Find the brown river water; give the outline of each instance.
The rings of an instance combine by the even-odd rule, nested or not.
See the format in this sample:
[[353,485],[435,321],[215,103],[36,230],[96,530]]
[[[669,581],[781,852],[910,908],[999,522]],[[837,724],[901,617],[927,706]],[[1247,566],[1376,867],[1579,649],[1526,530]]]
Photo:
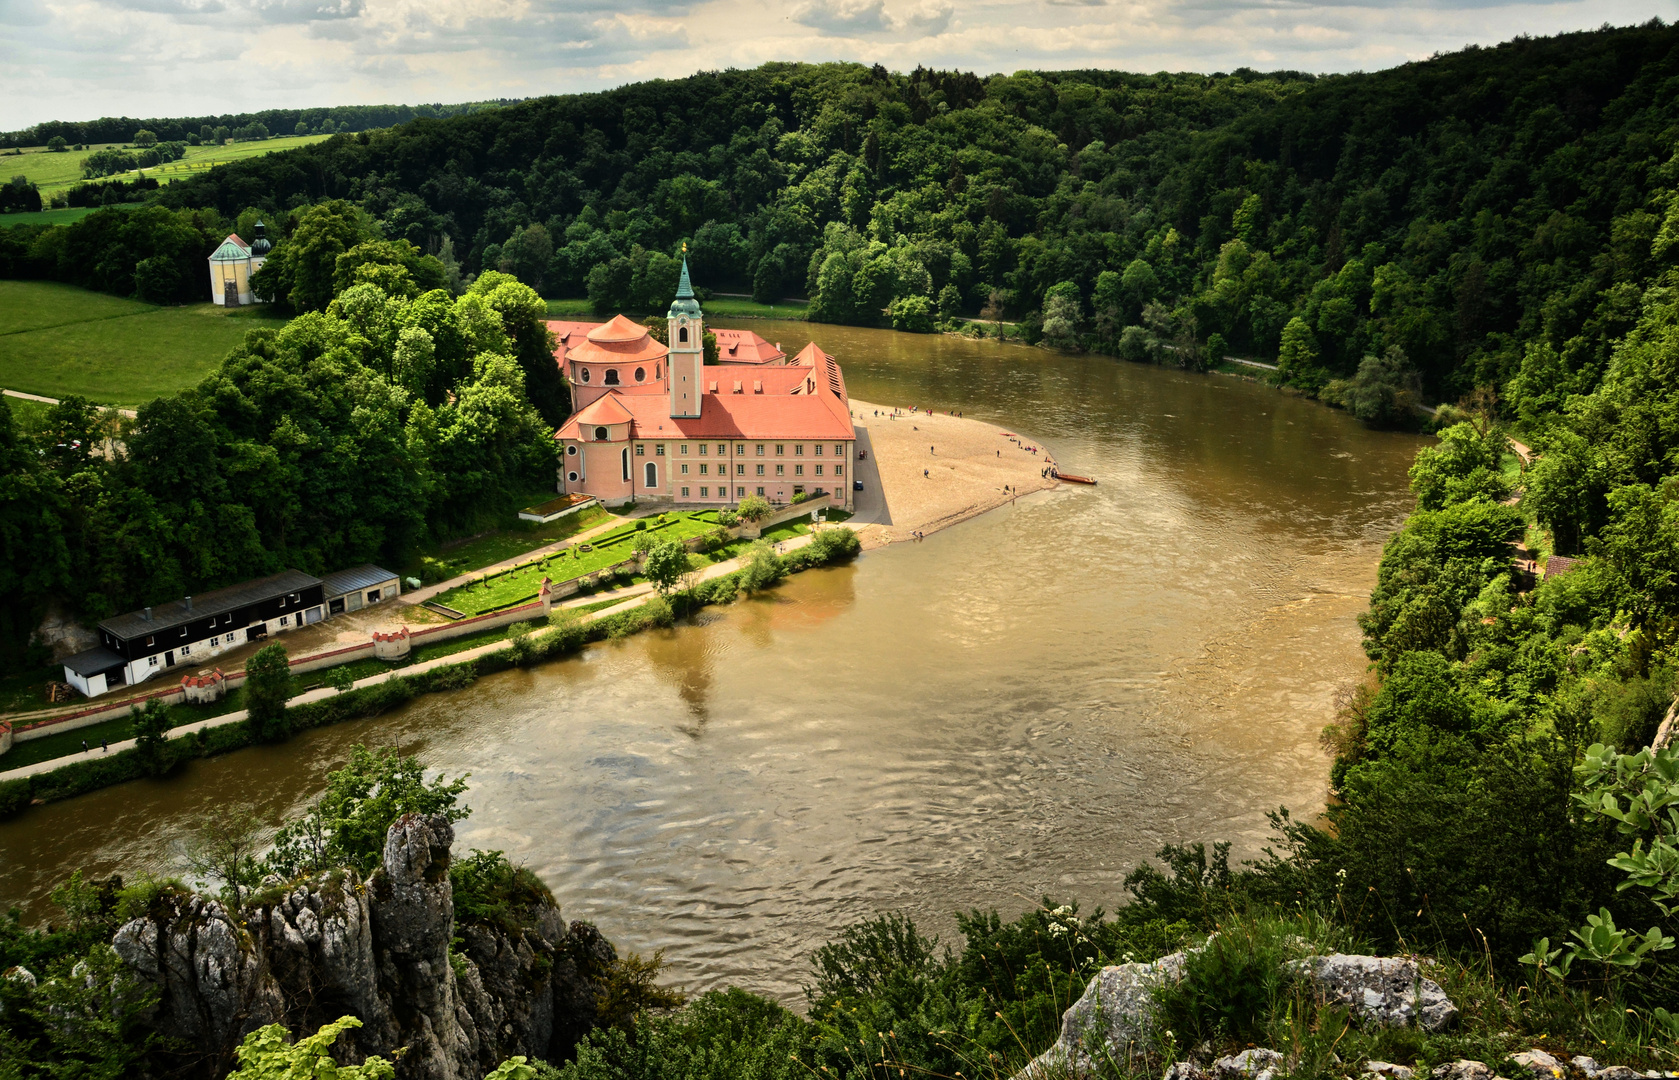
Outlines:
[[1237,378],[1196,376],[1093,357],[1062,357],[1022,347],[795,323],[751,323],[790,353],[814,336],[842,361],[851,392],[874,403],[954,409],[1028,435],[1051,449],[1065,471],[1094,475],[1100,486],[1043,493],[920,541],[868,552],[852,566],[801,574],[770,596],[706,612],[693,624],[594,647],[575,659],[485,678],[466,691],[420,699],[401,711],[191,765],[165,781],[133,783],[34,810],[0,825],[0,903],[45,918],[45,891],[78,866],[96,874],[179,873],[181,839],[210,805],[239,799],[276,821],[311,798],[354,743],[397,745],[448,773],[470,772],[473,815],[458,826],[457,850],[499,848],[533,866],[571,917],[593,920],[622,948],[665,951],[671,980],[691,990],[732,983],[795,1002],[814,948],[852,920],[895,909],[948,936],[955,910],[994,907],[1010,918],[1045,897],[1113,907],[1126,872],[1166,842],[1229,839],[1247,856],[1269,841],[1265,812],[1283,804],[1305,817],[1322,808],[1328,762],[1316,744],[1336,687],[1364,670],[1355,617],[1366,601],[1383,541],[1409,509],[1405,473],[1421,439],[1365,430],[1348,415]]

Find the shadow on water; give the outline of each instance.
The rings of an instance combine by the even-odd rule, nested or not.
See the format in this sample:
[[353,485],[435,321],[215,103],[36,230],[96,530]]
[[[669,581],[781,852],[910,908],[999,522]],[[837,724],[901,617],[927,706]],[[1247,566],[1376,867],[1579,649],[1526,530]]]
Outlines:
[[1366,601],[1382,540],[1407,511],[1406,471],[1419,439],[1364,430],[1349,417],[1250,383],[982,343],[804,324],[754,325],[790,352],[811,332],[842,360],[851,393],[876,403],[958,410],[1026,433],[1101,485],[1032,497],[924,541],[871,552],[851,567],[798,574],[773,595],[709,610],[685,626],[594,647],[573,660],[492,676],[461,692],[424,698],[390,714],[192,765],[165,781],[136,783],[35,810],[0,826],[0,898],[42,917],[46,890],[71,870],[176,873],[180,837],[207,808],[235,793],[273,821],[305,804],[355,742],[394,744],[451,773],[471,772],[473,816],[459,827],[458,848],[500,848],[534,866],[572,918],[593,919],[624,948],[666,950],[676,979],[692,989],[732,982],[796,1001],[811,949],[851,920],[892,908],[947,932],[953,910],[994,906],[1011,915],[1045,895],[1112,905],[1125,872],[1163,843],[1227,837],[1250,854],[1266,841],[1265,812],[1283,803],[1308,814],[1321,806],[1327,765],[1315,743],[1337,684],[1363,671],[1354,617]]

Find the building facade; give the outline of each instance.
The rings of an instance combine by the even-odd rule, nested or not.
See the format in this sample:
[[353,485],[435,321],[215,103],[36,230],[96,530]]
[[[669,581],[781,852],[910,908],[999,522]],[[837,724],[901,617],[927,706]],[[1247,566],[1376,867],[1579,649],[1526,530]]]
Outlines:
[[237,234],[230,234],[208,258],[213,301],[218,306],[238,306],[254,304],[260,300],[253,292],[250,285],[250,276],[262,267],[271,248],[270,241],[265,237],[265,225],[259,221],[254,228],[255,237],[248,246]]
[[563,448],[558,491],[593,495],[609,506],[646,500],[684,506],[725,506],[754,495],[785,505],[796,495],[831,494],[835,508],[853,509],[855,433],[839,363],[812,343],[792,359],[750,331],[718,331],[720,363],[703,364],[704,318],[684,264],[677,295],[667,315],[668,345],[658,342],[645,328],[620,315],[603,324],[551,323],[560,343],[555,356],[570,384],[577,409],[554,435]]
[[401,592],[398,575],[369,564],[327,575],[325,580],[294,570],[111,618],[98,623],[100,645],[62,661],[67,682],[91,698],[123,685],[136,684],[179,667],[195,669],[228,650],[390,599]]

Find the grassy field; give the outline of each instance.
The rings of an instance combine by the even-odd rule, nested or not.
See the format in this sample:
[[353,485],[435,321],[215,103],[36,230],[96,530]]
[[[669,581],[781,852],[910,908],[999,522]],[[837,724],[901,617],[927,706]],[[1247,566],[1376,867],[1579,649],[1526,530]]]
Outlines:
[[401,571],[404,576],[418,577],[428,585],[510,559],[592,528],[612,519],[611,513],[596,505],[550,523],[519,522],[517,527],[495,532],[424,555]]
[[0,215],[0,228],[24,225],[64,225],[72,223],[93,212],[95,207],[76,207],[35,212],[11,213]]
[[[714,297],[703,302],[706,317],[744,318],[759,317],[792,320],[804,320],[807,307],[807,301],[788,300],[772,305],[761,304],[746,298]],[[601,320],[605,318],[594,311],[592,304],[587,298],[577,299],[547,299],[548,315],[553,318],[575,319],[580,321]],[[648,313],[624,312],[633,317],[645,317]],[[651,313],[663,316],[664,312]]]
[[[223,163],[285,150],[321,141],[331,136],[313,135],[285,137],[215,146],[188,147],[182,160],[151,168],[100,179],[132,179],[142,174],[153,177],[164,184]],[[0,155],[0,173],[7,179],[21,174],[36,184],[44,198],[82,182],[82,160],[94,151],[125,144],[102,144],[89,147],[89,151],[53,153],[41,148],[26,149],[21,155]],[[12,216],[8,215],[0,221],[9,222]]]
[[0,387],[56,397],[77,393],[101,404],[133,407],[200,381],[251,328],[280,325],[261,306],[227,310],[207,303],[177,307],[156,307],[56,283],[0,281]]
[[[586,552],[574,547],[482,582],[460,586],[437,597],[437,602],[469,615],[485,612],[535,597],[544,576],[562,582],[630,559],[638,522],[632,522],[603,534],[590,543],[591,550]],[[715,511],[673,512],[663,526],[650,521],[647,530],[657,542],[673,539],[685,540],[718,528]]]

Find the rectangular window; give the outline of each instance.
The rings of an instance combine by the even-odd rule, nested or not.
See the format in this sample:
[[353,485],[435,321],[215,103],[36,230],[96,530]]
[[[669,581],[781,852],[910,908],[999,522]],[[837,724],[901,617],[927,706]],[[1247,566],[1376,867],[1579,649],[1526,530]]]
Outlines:
[[785,465],[778,463],[775,467],[775,475],[780,476],[785,475]]
[[699,466],[700,475],[708,475],[708,463],[701,463]]
[[688,444],[680,444],[679,449],[680,456],[688,456],[689,452]]
[[775,444],[775,454],[778,456],[784,456],[785,450],[785,444]]
[[745,497],[746,493],[745,487],[737,487],[736,489],[737,497]]
[[746,475],[746,466],[743,464],[737,464],[736,469],[736,475]]
[[834,456],[845,456],[845,450],[843,444],[834,444]]
[[219,636],[212,636],[209,643],[211,647],[219,647],[220,643],[220,639]]
[[814,454],[817,456],[823,456],[824,448],[822,444],[816,444],[814,447]]
[[[279,625],[282,627],[289,626],[289,615],[282,615],[279,620]],[[183,653],[186,651],[183,647]]]
[[737,445],[736,454],[743,457],[746,453],[746,445],[743,443]]
[[636,456],[645,456],[645,452],[646,448],[644,444],[637,444],[635,450]]
[[727,444],[719,443],[716,451],[718,456],[723,456],[727,454]]
[[756,495],[761,497],[765,495],[765,488],[762,486],[758,486],[755,490]]
[[844,476],[844,466],[836,464],[834,467],[834,476]]
[[683,476],[689,474],[689,463],[680,463],[680,472]]
[[686,498],[690,496],[690,488],[685,486],[681,488],[681,495]]
[[149,635],[146,640],[146,646],[153,646],[155,643],[155,638]]
[[706,486],[701,486],[699,490],[701,499],[709,497],[709,488]]
[[823,476],[824,466],[821,464],[816,464],[814,468],[815,468],[815,476]]
[[756,444],[756,456],[765,456],[766,449],[765,444]]
[[765,475],[765,466],[762,464],[758,464],[756,467],[756,475],[761,476]]
[[804,467],[801,463],[794,466],[794,475],[799,476],[804,476]]
[[702,444],[704,443],[698,445],[698,452],[700,456],[706,456],[708,452],[708,444]]
[[182,645],[179,650],[179,654],[182,656],[190,655],[190,645]]
[[665,456],[665,444],[656,444],[655,449],[655,456]]
[[795,444],[794,449],[794,456],[803,456],[804,448],[802,444]]
[[157,667],[159,664],[159,660],[156,655],[148,656],[148,666],[153,667]]

